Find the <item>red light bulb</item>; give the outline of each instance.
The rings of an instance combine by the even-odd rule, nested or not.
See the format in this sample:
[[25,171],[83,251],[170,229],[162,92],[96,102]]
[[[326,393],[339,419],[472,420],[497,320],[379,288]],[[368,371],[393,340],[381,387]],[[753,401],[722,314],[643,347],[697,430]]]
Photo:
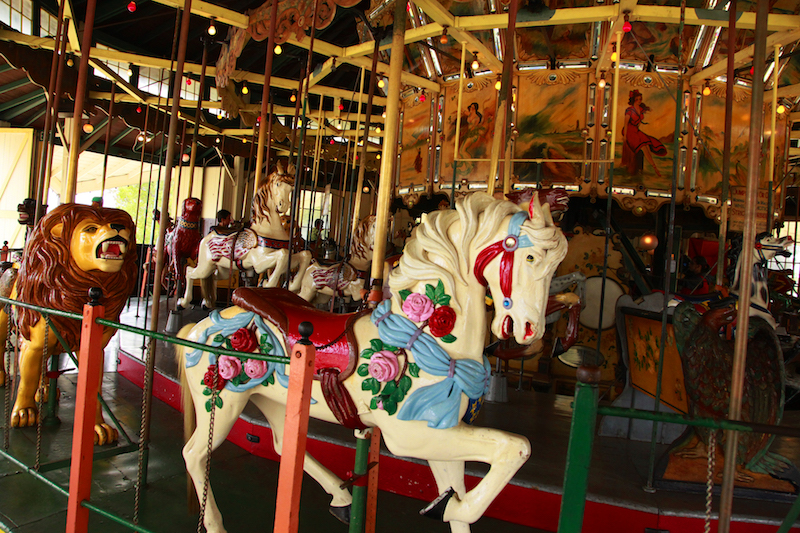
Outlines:
[[625,33],[629,33],[632,29],[632,27],[631,23],[627,20],[626,19],[623,25],[623,30]]
[[142,108],[141,106],[137,106],[136,111],[136,112],[140,114],[142,112]]
[[189,78],[187,78],[186,83],[187,86],[190,86],[192,82],[193,81]]
[[137,7],[136,3],[135,1],[131,1],[127,6],[127,10],[131,13],[133,13],[136,11]]
[[338,107],[340,112],[344,110],[344,105],[340,103]]

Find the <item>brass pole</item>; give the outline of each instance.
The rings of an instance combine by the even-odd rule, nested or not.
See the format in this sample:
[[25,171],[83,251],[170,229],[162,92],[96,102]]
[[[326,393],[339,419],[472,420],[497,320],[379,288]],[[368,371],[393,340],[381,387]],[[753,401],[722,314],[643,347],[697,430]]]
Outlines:
[[203,38],[203,47],[201,63],[201,68],[199,84],[199,93],[198,100],[195,111],[195,119],[196,121],[191,143],[190,152],[189,178],[188,193],[188,197],[193,197],[193,191],[194,175],[196,162],[197,142],[202,112],[202,104],[205,87],[205,77],[207,66],[208,39]]
[[[512,115],[512,84],[514,69],[516,26],[516,22],[519,0],[511,0],[509,8],[509,23],[507,28],[501,87],[498,97],[498,108],[503,105],[504,111],[504,141],[505,151],[504,158],[503,189],[504,195],[510,192],[513,151],[512,131],[514,127],[511,119]],[[494,180],[490,180],[492,190],[491,195],[494,191]],[[495,174],[490,173],[490,177]]]
[[723,286],[725,245],[727,237],[729,184],[730,180],[730,160],[731,144],[734,89],[732,81],[735,75],[734,53],[736,49],[736,0],[730,0],[729,11],[728,47],[726,87],[724,136],[723,145],[722,180],[720,210],[720,223],[718,243],[716,278],[716,286]]
[[[161,204],[161,217],[157,245],[156,264],[154,274],[154,280],[160,280],[164,265],[164,244],[168,218],[171,180],[175,156],[175,143],[179,121],[180,101],[180,92],[182,84],[190,20],[192,0],[185,0],[181,21],[179,42],[175,70],[175,81],[172,88],[172,102],[168,133],[164,183]],[[143,421],[142,440],[142,446],[148,447],[150,430],[149,423],[149,415],[152,403],[152,377],[155,365],[155,339],[150,339],[148,351],[145,383],[150,390],[143,391],[146,399],[144,414],[148,419]],[[160,283],[156,281],[153,285],[153,294],[151,322],[149,327],[150,331],[157,331],[159,326],[159,311],[162,288]]]
[[109,107],[108,120],[106,131],[103,157],[104,155],[103,166],[103,170],[101,184],[101,199],[104,195],[106,182],[108,162],[108,154],[113,118],[115,98],[116,83],[112,83]]
[[267,136],[267,123],[268,119],[271,126],[272,116],[268,114],[268,103],[271,102],[270,93],[271,76],[274,56],[275,38],[277,19],[278,0],[273,0],[270,13],[269,30],[265,63],[264,83],[262,91],[261,113],[256,160],[254,187],[254,195],[258,190],[261,180],[263,169],[265,139]]
[[[354,139],[353,144],[352,173],[355,174],[356,164],[356,160],[355,155],[358,147],[359,131],[361,120],[361,110],[363,94],[365,71],[364,67],[361,67],[357,114]],[[354,198],[352,204],[354,206],[351,221],[351,232],[355,230],[359,215],[361,200],[361,186],[358,186],[354,192]],[[342,209],[344,209],[344,203],[347,187],[342,184]],[[346,174],[346,169],[350,155],[350,150],[346,150],[345,172],[342,174]],[[340,227],[337,231],[340,237],[342,234]],[[368,124],[368,120],[365,120],[365,125]],[[366,134],[363,142],[366,142]],[[350,250],[345,250],[346,254]]]
[[84,109],[86,89],[88,79],[89,59],[91,47],[96,5],[96,0],[88,0],[87,3],[85,20],[81,45],[81,57],[75,96],[71,141],[68,160],[68,170],[64,181],[62,203],[74,202],[77,187],[78,163],[82,125],[82,114]]
[[776,44],[774,48],[773,82],[772,93],[771,128],[769,154],[768,177],[768,207],[766,220],[767,224],[766,231],[771,232],[773,228],[773,204],[774,192],[773,187],[774,182],[775,162],[776,140],[777,134],[776,130],[777,126],[776,122],[777,116],[778,94],[778,89],[779,59],[781,46]]
[[37,220],[45,214],[43,205],[47,200],[51,177],[52,163],[54,155],[54,142],[57,120],[58,122],[58,110],[60,106],[61,96],[61,88],[65,63],[65,53],[67,40],[67,25],[65,21],[60,47],[59,60],[56,77],[56,82],[53,100],[51,104],[53,110],[52,123],[49,133],[49,153],[47,157],[47,164],[45,169],[44,182],[41,192],[42,194],[41,200],[37,203]]
[[[740,420],[748,335],[750,300],[750,289],[756,229],[756,204],[759,182],[759,168],[763,127],[764,64],[766,57],[767,22],[769,6],[769,0],[758,0],[757,5],[753,61],[754,68],[752,93],[748,158],[748,180],[745,199],[743,246],[739,261],[745,267],[739,269],[739,284],[740,289],[737,317],[737,331],[734,348],[734,356],[730,395],[729,420]],[[729,430],[724,447],[724,457],[723,478],[721,490],[718,533],[729,533],[738,443],[738,432]]]
[[459,150],[462,108],[463,91],[465,72],[466,50],[466,41],[461,41],[461,55],[459,80],[457,101],[456,128],[454,142],[453,171],[453,178],[451,192],[451,208],[454,207],[456,191],[457,165],[459,158]]
[[55,124],[58,119],[58,110],[55,106],[56,98],[56,84],[58,68],[64,61],[62,41],[66,41],[66,26],[64,16],[64,2],[59,2],[57,29],[51,62],[50,77],[48,86],[47,101],[43,134],[43,143],[39,168],[39,173],[36,188],[33,192],[35,200],[35,217],[33,221],[37,222],[44,215],[43,210],[44,188],[46,180],[49,154],[53,149],[53,137],[51,133],[55,128]]
[[[366,169],[366,161],[369,131],[372,113],[372,107],[376,83],[377,73],[376,73],[379,54],[379,45],[380,39],[375,35],[372,63],[370,70],[370,76],[364,123],[363,144],[360,151],[360,157],[354,156],[353,164],[356,165],[356,159],[358,159],[359,167],[358,176],[355,189],[355,204],[353,216],[353,223],[351,229],[351,239],[356,229],[357,222],[360,216],[362,190],[363,186]],[[388,105],[386,109],[387,117],[387,121],[384,126],[388,125],[389,108]],[[384,147],[386,146],[385,137],[384,139]]]
[[404,54],[404,40],[406,21],[406,3],[397,1],[395,5],[387,101],[385,131],[377,196],[375,235],[371,273],[373,279],[370,295],[370,301],[378,301],[382,300],[383,266],[385,256],[390,202],[393,190],[393,178],[397,164],[398,142],[398,121],[400,106],[401,78]]
[[[617,135],[619,95],[620,81],[620,66],[621,52],[622,32],[617,32],[616,38],[617,61],[615,62],[614,75],[614,83],[612,95],[611,123],[610,156],[611,161],[615,160],[615,150]],[[609,189],[608,193],[609,197],[612,193]],[[600,163],[605,165],[607,163]]]

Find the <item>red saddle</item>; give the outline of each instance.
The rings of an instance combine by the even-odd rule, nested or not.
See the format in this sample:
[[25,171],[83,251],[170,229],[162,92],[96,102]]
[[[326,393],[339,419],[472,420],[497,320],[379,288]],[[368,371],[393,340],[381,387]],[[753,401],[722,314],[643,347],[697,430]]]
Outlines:
[[320,372],[324,369],[338,369],[338,379],[342,381],[351,375],[355,369],[359,353],[358,346],[352,330],[355,321],[369,311],[347,314],[337,314],[319,310],[303,299],[288,290],[277,288],[239,288],[232,294],[232,302],[239,307],[256,313],[279,329],[284,338],[285,345],[290,350],[299,339],[298,327],[301,322],[306,321],[310,322],[314,329],[310,339],[316,349],[315,372],[315,379],[320,379]]

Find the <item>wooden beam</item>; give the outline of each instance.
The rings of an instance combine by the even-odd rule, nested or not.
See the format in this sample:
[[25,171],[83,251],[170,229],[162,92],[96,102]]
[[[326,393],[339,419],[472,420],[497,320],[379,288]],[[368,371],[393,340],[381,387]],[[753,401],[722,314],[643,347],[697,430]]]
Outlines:
[[[516,23],[517,28],[528,28],[572,24],[592,23],[597,21],[610,20],[616,16],[617,10],[615,5],[609,4],[608,5],[574,8],[561,8],[557,10],[545,10],[537,14],[519,12]],[[508,25],[508,14],[489,14],[485,15],[463,16],[455,17],[455,27],[467,31],[482,31],[497,28],[505,29]]]
[[[440,36],[443,31],[443,25],[434,22],[416,28],[408,29],[404,36],[406,46],[429,38]],[[374,41],[368,41],[360,44],[346,47],[343,50],[342,59],[365,56],[371,55],[374,49]],[[386,39],[379,45],[379,50],[383,51],[391,49],[391,40]]]
[[102,61],[90,57],[89,62],[92,66],[100,70],[122,89],[122,90],[136,99],[140,103],[145,103],[147,95],[132,85],[126,80],[122,78],[119,74]]
[[[631,20],[638,20],[646,22],[657,22],[677,25],[680,21],[680,7],[644,5],[638,5],[631,15]],[[728,12],[724,11],[695,8],[687,8],[685,12],[685,25],[704,25],[718,27],[728,27]],[[788,15],[771,13],[768,17],[768,31],[786,31],[800,28],[800,15]],[[750,29],[755,29],[756,12],[739,12],[736,24],[736,30]]]
[[[706,80],[710,80],[727,72],[727,57],[692,75],[690,79],[690,85],[695,86],[703,84]],[[784,46],[800,39],[800,29],[796,29],[775,33],[767,37],[766,44],[767,49],[771,49],[776,45]],[[754,47],[751,45],[734,54],[734,69],[752,62]]]
[[778,88],[777,94],[778,98],[789,97],[795,97],[800,95],[800,84],[795,84],[793,85],[786,86]]
[[[226,8],[200,0],[193,0],[191,7],[191,14],[211,19],[212,18],[219,22],[232,26],[240,28],[247,28],[249,24],[249,18],[248,16]],[[183,8],[184,4],[183,0],[153,0],[157,3],[175,8]]]
[[482,63],[490,68],[494,73],[502,73],[502,63],[489,48],[473,35],[469,31],[465,31],[457,27],[455,17],[437,0],[415,0],[416,5],[420,8],[435,22],[443,26],[449,26],[449,34],[455,39],[460,42],[465,42],[469,51],[477,52]]
[[75,22],[74,9],[72,5],[72,0],[61,0],[64,4],[64,19],[68,26],[67,33],[69,47],[73,53],[80,53],[80,41]]

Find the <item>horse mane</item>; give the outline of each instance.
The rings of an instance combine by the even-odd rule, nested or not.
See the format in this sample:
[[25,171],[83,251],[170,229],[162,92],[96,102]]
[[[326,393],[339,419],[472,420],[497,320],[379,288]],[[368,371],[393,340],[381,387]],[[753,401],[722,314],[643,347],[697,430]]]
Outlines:
[[[388,283],[397,298],[400,290],[412,289],[419,280],[442,280],[446,293],[452,296],[450,304],[456,312],[463,312],[463,302],[458,301],[459,287],[466,287],[471,280],[473,258],[461,251],[480,248],[491,244],[507,217],[523,209],[510,201],[498,201],[484,193],[474,193],[456,204],[456,209],[437,211],[427,215],[415,229],[401,256],[399,267],[392,272]],[[543,246],[558,231],[554,225],[533,232],[531,223],[525,223],[522,230],[535,244],[535,253],[544,254],[547,246]],[[455,223],[460,225],[456,241],[452,241],[448,231]]]
[[356,228],[351,245],[350,254],[351,257],[358,257],[366,259],[372,259],[366,255],[371,252],[375,234],[374,229],[376,219],[376,215],[369,215],[360,221]]
[[266,218],[268,223],[270,220],[270,214],[271,210],[269,206],[272,199],[272,190],[274,185],[281,183],[286,183],[294,187],[294,180],[290,174],[283,172],[280,166],[269,175],[259,187],[253,198],[251,206],[252,217],[254,223],[258,223],[262,218]]

